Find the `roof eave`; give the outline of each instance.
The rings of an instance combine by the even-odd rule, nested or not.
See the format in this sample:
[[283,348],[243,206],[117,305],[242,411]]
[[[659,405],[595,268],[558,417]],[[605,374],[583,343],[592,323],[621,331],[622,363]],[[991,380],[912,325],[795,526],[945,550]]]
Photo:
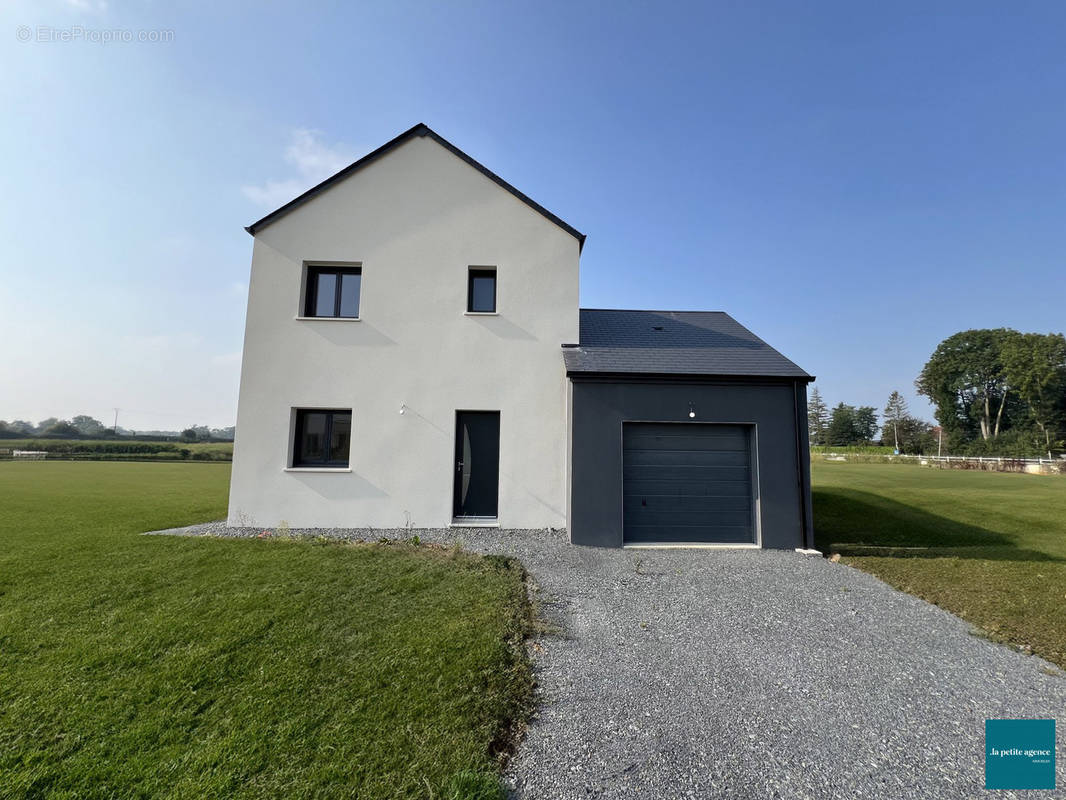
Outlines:
[[667,372],[661,373],[632,371],[569,369],[565,372],[568,378],[577,377],[591,377],[607,379],[623,380],[627,378],[682,379],[696,380],[703,379],[745,380],[800,381],[810,383],[815,381],[816,377],[805,373],[797,375],[763,374],[687,372]]

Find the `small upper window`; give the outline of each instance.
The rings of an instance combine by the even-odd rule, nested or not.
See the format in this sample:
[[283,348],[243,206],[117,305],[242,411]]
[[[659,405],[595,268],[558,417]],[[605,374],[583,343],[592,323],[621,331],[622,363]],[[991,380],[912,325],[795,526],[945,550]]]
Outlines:
[[352,414],[350,410],[334,410],[296,409],[295,439],[293,450],[293,467],[348,467],[351,436]]
[[468,285],[468,302],[467,311],[481,313],[496,313],[496,268],[471,268],[469,272]]
[[361,267],[310,266],[307,270],[304,315],[310,317],[358,318],[361,282]]

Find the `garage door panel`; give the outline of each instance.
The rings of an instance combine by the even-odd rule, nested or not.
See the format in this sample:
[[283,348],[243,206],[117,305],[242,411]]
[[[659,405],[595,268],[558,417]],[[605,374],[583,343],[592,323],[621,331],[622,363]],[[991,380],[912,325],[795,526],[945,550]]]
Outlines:
[[626,528],[626,541],[648,543],[687,543],[744,544],[752,542],[750,526],[667,526],[653,525],[651,526],[633,526],[632,530]]
[[[723,450],[746,451],[748,447],[747,437],[744,431],[735,427],[729,431],[717,432],[704,432],[656,433],[628,430],[630,423],[627,427],[624,439],[624,449],[644,450],[648,449],[669,450]],[[680,427],[694,428],[694,425],[684,425]]]
[[640,496],[628,494],[623,501],[625,509],[634,511],[642,509],[687,511],[712,513],[719,512],[741,512],[750,513],[751,508],[750,499],[746,490],[743,494],[698,496],[692,495],[666,495],[644,494]]
[[648,423],[625,423],[623,427],[623,533],[626,542],[680,542],[737,544],[754,542],[753,491],[749,427],[736,425]]
[[747,451],[722,451],[693,449],[685,450],[680,449],[664,450],[653,449],[645,450],[625,450],[624,457],[627,465],[675,465],[721,467],[734,466],[748,467],[749,455]]
[[680,497],[691,496],[716,497],[750,497],[750,483],[746,480],[736,481],[631,479],[624,482],[624,496],[634,495],[638,496],[655,495]]
[[749,475],[747,467],[684,465],[627,465],[623,466],[623,479],[670,481],[732,481],[749,483]]
[[628,518],[631,524],[641,526],[676,526],[680,525],[701,526],[746,526],[750,524],[750,512],[746,510],[742,511],[688,511],[646,508],[640,508],[630,511]]

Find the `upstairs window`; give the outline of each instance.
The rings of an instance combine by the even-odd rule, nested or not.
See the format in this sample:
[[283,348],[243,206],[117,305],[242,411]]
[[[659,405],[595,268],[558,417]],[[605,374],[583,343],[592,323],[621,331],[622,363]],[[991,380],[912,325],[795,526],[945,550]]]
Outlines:
[[350,410],[296,409],[295,438],[293,450],[293,467],[324,467],[345,468],[349,467],[349,457],[351,437],[352,414]]
[[307,270],[304,310],[305,317],[358,318],[361,282],[361,267],[309,266]]
[[468,286],[468,298],[467,311],[474,313],[496,313],[496,268],[488,268],[478,267],[469,269]]

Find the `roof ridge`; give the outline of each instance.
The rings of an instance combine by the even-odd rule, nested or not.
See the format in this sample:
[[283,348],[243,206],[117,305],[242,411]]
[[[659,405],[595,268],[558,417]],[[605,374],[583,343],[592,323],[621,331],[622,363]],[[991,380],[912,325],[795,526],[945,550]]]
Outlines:
[[585,235],[539,204],[437,133],[424,123],[420,122],[359,159],[355,161],[245,228],[248,233],[254,235],[260,230],[316,196],[333,185],[388,153],[411,138],[427,136],[539,213],[579,240],[579,253],[586,239]]
[[730,317],[729,313],[721,310],[708,310],[704,309],[700,310],[666,309],[634,309],[612,308],[589,308],[583,307],[578,309],[581,311],[614,312],[637,313],[667,313],[690,314],[722,314]]

